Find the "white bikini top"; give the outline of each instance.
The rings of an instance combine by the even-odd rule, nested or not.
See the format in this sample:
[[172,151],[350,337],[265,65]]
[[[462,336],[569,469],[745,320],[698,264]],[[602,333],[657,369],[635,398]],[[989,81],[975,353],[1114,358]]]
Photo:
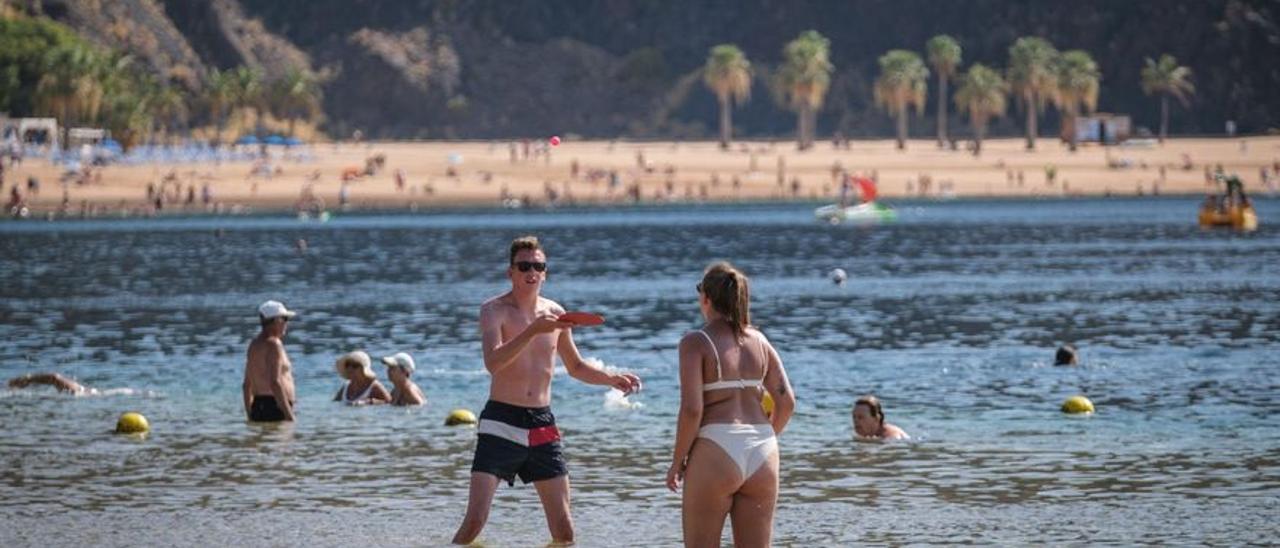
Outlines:
[[350,380],[342,387],[341,392],[342,398],[344,402],[349,403],[365,400],[370,396],[374,383],[371,381],[364,391],[356,398],[350,398],[349,396]]
[[[703,335],[711,345],[716,361],[717,381],[705,384],[703,388],[703,392],[712,390],[725,389],[763,388],[764,373],[760,379],[747,379],[723,380],[719,355],[718,350],[710,336],[704,330],[700,329],[696,331]],[[764,372],[767,373],[767,364]]]

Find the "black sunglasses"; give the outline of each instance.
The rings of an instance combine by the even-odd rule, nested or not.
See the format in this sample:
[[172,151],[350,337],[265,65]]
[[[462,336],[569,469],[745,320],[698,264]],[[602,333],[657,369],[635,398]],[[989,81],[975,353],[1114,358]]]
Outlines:
[[544,272],[547,267],[547,262],[542,262],[519,261],[515,263],[516,268],[521,272],[527,272],[532,269],[538,272]]
[[698,282],[695,287],[698,294],[704,293],[703,292],[703,287],[701,282]]

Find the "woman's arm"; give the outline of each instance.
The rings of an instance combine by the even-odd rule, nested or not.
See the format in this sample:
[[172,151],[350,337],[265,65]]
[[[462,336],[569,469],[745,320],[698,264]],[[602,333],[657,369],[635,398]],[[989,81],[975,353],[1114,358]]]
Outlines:
[[697,348],[700,341],[687,334],[679,343],[680,404],[677,419],[676,437],[673,452],[672,462],[668,472],[666,482],[669,489],[675,491],[683,480],[687,460],[702,420],[703,406],[702,352]]
[[763,383],[766,390],[774,401],[774,410],[770,418],[775,434],[781,434],[790,420],[795,408],[796,400],[781,360],[775,349],[762,334],[761,336],[766,350],[769,364]]

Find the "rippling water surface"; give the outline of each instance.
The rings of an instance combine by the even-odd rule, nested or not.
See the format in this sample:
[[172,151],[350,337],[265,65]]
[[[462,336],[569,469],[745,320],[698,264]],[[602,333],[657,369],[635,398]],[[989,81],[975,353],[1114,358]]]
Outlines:
[[[662,488],[677,406],[675,342],[699,320],[693,287],[708,261],[729,258],[753,276],[753,317],[780,350],[799,398],[798,414],[782,438],[783,482],[775,534],[777,544],[928,543],[1274,543],[1280,486],[1280,304],[1280,206],[1262,201],[1263,229],[1251,234],[1199,230],[1194,224],[1195,200],[904,203],[900,224],[877,227],[831,227],[812,222],[811,207],[790,205],[523,213],[477,212],[398,216],[341,216],[323,225],[282,218],[190,219],[0,224],[0,377],[54,370],[106,391],[100,396],[66,397],[44,390],[0,391],[5,436],[0,439],[0,544],[435,545],[446,543],[463,512],[474,431],[441,426],[449,409],[482,407],[487,388],[475,323],[479,302],[505,289],[506,244],[528,231],[544,239],[553,271],[544,293],[571,308],[599,311],[609,323],[575,335],[584,354],[639,373],[647,383],[636,410],[607,407],[604,390],[557,375],[553,400],[570,459],[578,540],[585,545],[670,545],[679,543],[679,499]],[[302,312],[286,339],[298,382],[300,422],[290,426],[246,425],[239,396],[244,347],[256,330],[255,305],[276,297]],[[418,409],[348,408],[328,401],[339,384],[331,362],[354,347],[379,355],[411,351],[430,402]],[[532,488],[501,488],[483,540],[491,546],[543,544],[548,535]],[[851,440],[849,405],[862,392],[881,396],[890,420],[913,434],[910,443],[864,444]],[[154,430],[144,441],[108,433],[123,410],[142,411]],[[1058,403],[1077,392],[1089,395],[1100,412],[1086,419],[1062,416]],[[1053,348],[1064,341],[1080,346],[1083,366],[1052,368]],[[824,277],[835,266],[849,271],[850,283],[837,287]],[[300,237],[310,244],[304,255],[293,248]]]

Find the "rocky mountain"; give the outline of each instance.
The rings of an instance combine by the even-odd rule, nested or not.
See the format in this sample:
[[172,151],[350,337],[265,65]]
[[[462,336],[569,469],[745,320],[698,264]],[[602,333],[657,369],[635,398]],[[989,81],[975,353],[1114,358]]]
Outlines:
[[[26,0],[27,4],[98,42],[132,52],[163,73],[196,87],[206,67],[260,66],[268,75],[299,65],[325,74],[325,129],[334,136],[359,129],[374,137],[480,138],[572,134],[594,137],[706,138],[716,127],[715,101],[696,77],[711,45],[737,43],[763,76],[780,62],[782,46],[805,29],[816,29],[831,40],[835,74],[818,122],[819,135],[889,136],[892,120],[873,105],[871,87],[879,54],[896,47],[922,51],[927,38],[943,32],[957,37],[964,48],[964,66],[976,62],[1003,68],[1009,44],[1019,36],[1038,34],[1062,49],[1085,49],[1099,62],[1103,75],[1099,110],[1132,114],[1139,126],[1155,127],[1159,104],[1141,92],[1139,74],[1144,58],[1170,53],[1193,70],[1197,94],[1189,108],[1174,108],[1173,133],[1220,132],[1226,120],[1235,120],[1242,131],[1262,133],[1280,125],[1280,20],[1280,3],[1273,0],[1020,0],[793,0],[711,0],[690,3],[655,0],[544,1],[531,0]],[[764,78],[758,76],[750,102],[734,114],[739,134],[784,137],[794,130],[794,115],[775,102]],[[933,99],[927,112],[910,123],[914,135],[931,135]],[[995,134],[1017,134],[1021,126],[1013,113],[992,127]],[[1056,117],[1051,114],[1043,127],[1056,128]],[[964,131],[965,121],[956,117],[951,125]]]

